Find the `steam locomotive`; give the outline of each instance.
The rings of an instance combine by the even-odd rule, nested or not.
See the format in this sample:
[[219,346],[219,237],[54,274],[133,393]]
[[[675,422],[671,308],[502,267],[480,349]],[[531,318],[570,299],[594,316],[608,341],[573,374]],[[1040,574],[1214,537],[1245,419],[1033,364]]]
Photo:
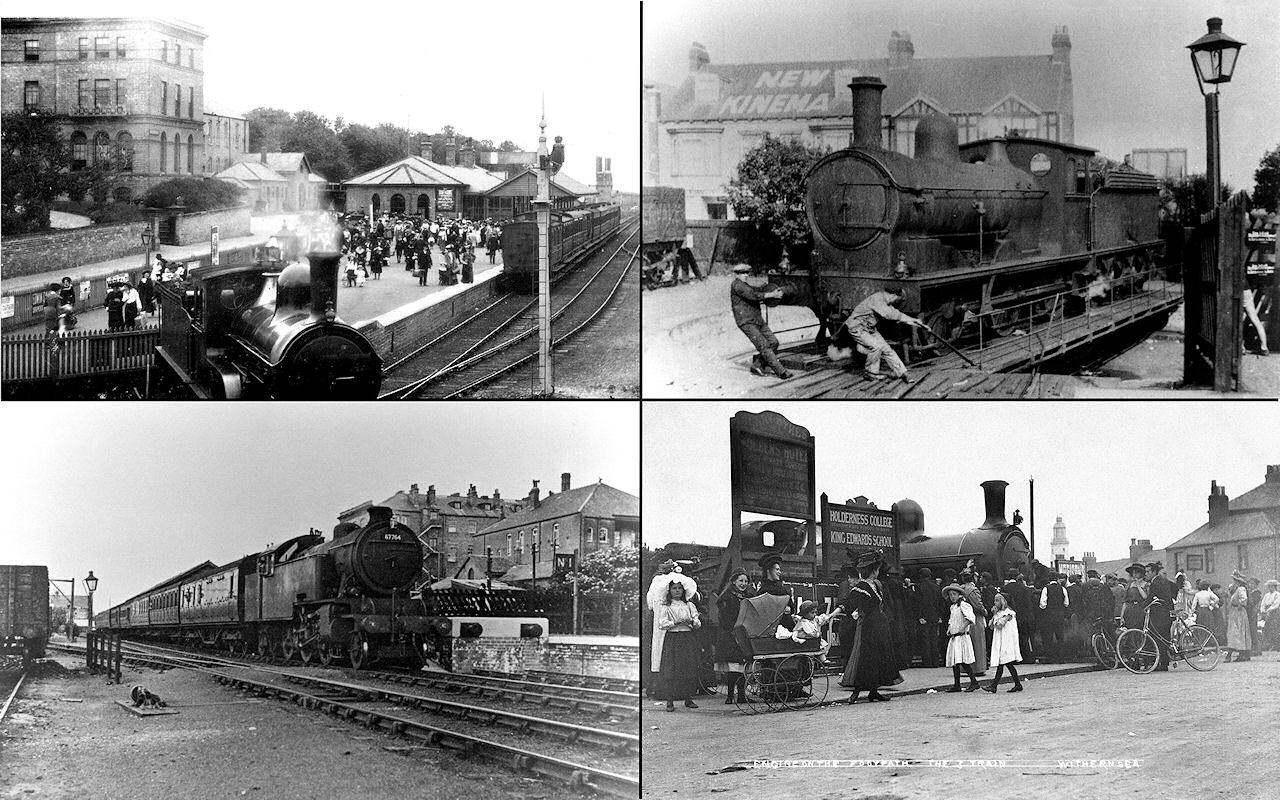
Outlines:
[[981,484],[985,498],[986,518],[981,525],[962,533],[931,536],[924,533],[922,516],[917,528],[918,532],[900,542],[901,564],[904,574],[914,576],[921,567],[929,567],[935,577],[940,577],[943,570],[950,568],[958,573],[969,567],[976,574],[988,571],[999,584],[1020,574],[1034,580],[1036,574],[1027,538],[1019,526],[1008,522],[1005,516],[1005,496],[1007,481],[989,479]]
[[808,266],[770,274],[771,283],[786,290],[783,302],[810,307],[822,322],[845,316],[863,298],[890,285],[903,290],[902,310],[923,320],[936,335],[952,342],[977,338],[979,326],[989,335],[1005,335],[1037,322],[1081,314],[1089,304],[1107,303],[1140,293],[1164,247],[1157,233],[1159,201],[1155,177],[1123,168],[1095,177],[1090,162],[1096,150],[1055,141],[1012,135],[959,144],[956,123],[947,115],[931,114],[917,122],[914,158],[881,147],[881,96],[886,84],[871,76],[852,79],[853,139],[850,147],[826,155],[805,176],[806,211],[815,242]]
[[429,659],[448,669],[452,668],[452,643],[456,638],[499,637],[544,638],[549,627],[545,617],[477,616],[477,600],[470,600],[465,617],[442,614],[429,588],[416,598],[410,594],[422,566],[423,546],[410,528],[392,520],[390,507],[372,506],[367,524],[341,523],[328,541],[315,530],[219,567],[207,561],[95,617],[97,627],[133,638],[182,642],[238,652],[255,652],[328,665],[339,659],[360,670],[376,663],[398,663],[420,666]]
[[[549,235],[549,261],[553,275],[559,272],[567,261],[616,233],[620,222],[620,207],[612,204],[599,204],[566,212],[553,211]],[[500,285],[505,290],[529,293],[537,291],[538,265],[538,230],[536,212],[525,212],[503,226],[501,240],[504,267]]]
[[251,264],[197,267],[191,271],[190,281],[175,288],[157,286],[162,319],[156,359],[197,396],[227,399],[353,400],[375,398],[381,383],[381,360],[370,343],[362,334],[336,317],[339,252],[310,252],[306,263],[283,264],[278,248],[257,248]]

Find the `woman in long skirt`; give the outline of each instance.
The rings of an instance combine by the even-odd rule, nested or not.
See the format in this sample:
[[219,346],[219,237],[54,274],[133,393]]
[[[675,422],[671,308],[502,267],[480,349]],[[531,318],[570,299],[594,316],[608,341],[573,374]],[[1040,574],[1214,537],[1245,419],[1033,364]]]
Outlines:
[[734,703],[736,689],[737,702],[746,703],[745,688],[745,660],[734,635],[734,630],[742,602],[750,586],[749,576],[746,570],[739,569],[731,575],[726,587],[716,601],[719,624],[714,644],[715,652],[715,671],[724,674],[727,688],[725,704]]
[[684,583],[674,580],[669,584],[666,598],[655,608],[655,661],[656,683],[654,695],[656,699],[666,700],[666,711],[674,711],[674,700],[682,700],[687,708],[698,708],[691,698],[698,688],[699,662],[699,650],[693,631],[702,625],[695,605],[685,599]]
[[946,652],[946,665],[953,669],[954,685],[947,692],[961,692],[960,675],[962,670],[970,678],[970,685],[962,691],[972,692],[980,688],[972,667],[975,656],[969,630],[976,620],[972,607],[965,599],[965,592],[958,584],[950,584],[945,588],[943,593],[951,604],[947,629],[948,641]]
[[1249,660],[1252,647],[1252,632],[1249,628],[1247,609],[1248,602],[1247,583],[1243,576],[1235,573],[1228,592],[1226,619],[1226,642],[1227,652],[1226,661],[1231,661],[1234,652],[1236,662]]
[[976,675],[984,675],[988,667],[987,624],[987,610],[982,600],[981,591],[974,581],[972,573],[967,570],[961,573],[959,582],[965,595],[965,600],[970,606],[975,616],[975,622],[970,628],[970,635],[974,654],[973,669]]
[[903,680],[895,665],[889,620],[884,610],[883,593],[878,580],[881,564],[878,552],[868,552],[859,557],[857,565],[861,578],[839,609],[858,620],[851,652],[840,685],[853,690],[849,703],[854,704],[861,690],[869,691],[868,700],[875,702],[890,700],[878,692],[879,687],[895,685]]

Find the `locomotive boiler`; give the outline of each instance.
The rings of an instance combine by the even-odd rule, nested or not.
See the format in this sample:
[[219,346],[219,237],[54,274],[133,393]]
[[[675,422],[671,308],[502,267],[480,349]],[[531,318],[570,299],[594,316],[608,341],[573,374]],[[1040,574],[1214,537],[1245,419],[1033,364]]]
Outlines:
[[365,336],[338,318],[336,308],[339,252],[309,252],[306,263],[282,264],[277,257],[261,257],[254,264],[194,268],[190,283],[176,290],[160,287],[161,327],[158,361],[169,366],[179,380],[206,396],[227,399],[374,399],[381,384],[381,360]]
[[988,480],[981,484],[984,493],[986,517],[981,525],[963,533],[932,536],[921,533],[900,543],[902,567],[905,573],[914,575],[923,567],[928,567],[936,578],[948,567],[958,573],[969,567],[976,575],[988,571],[999,585],[1021,573],[1030,579],[1035,575],[1028,541],[1020,527],[1007,521],[1005,517],[1005,497],[1007,482],[1000,480]]
[[1012,135],[959,144],[956,124],[948,115],[932,114],[920,119],[914,132],[914,157],[883,148],[881,142],[883,82],[873,76],[852,79],[853,128],[851,146],[821,158],[805,178],[806,212],[815,243],[807,266],[771,272],[771,283],[786,290],[784,302],[810,307],[822,323],[845,317],[866,296],[892,285],[903,293],[902,310],[923,320],[935,334],[950,341],[1006,334],[1028,330],[1031,324],[1081,314],[1089,304],[1108,303],[1140,292],[1162,247],[1157,232],[1157,197],[1155,177],[1127,169],[1094,176],[1091,165],[1095,150],[1050,140]]

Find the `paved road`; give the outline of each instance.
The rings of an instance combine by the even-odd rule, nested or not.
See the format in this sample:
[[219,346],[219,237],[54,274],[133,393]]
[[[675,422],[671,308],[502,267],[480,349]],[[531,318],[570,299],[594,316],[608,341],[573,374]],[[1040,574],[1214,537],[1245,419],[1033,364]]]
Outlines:
[[[708,700],[698,709],[664,713],[659,705],[646,704],[642,723],[644,798],[756,797],[819,800],[842,798],[993,798],[1216,797],[1274,799],[1280,782],[1280,764],[1275,755],[1276,720],[1280,717],[1280,654],[1269,653],[1248,663],[1220,664],[1213,672],[1197,673],[1183,665],[1169,672],[1138,676],[1125,671],[1095,672],[1028,680],[1023,694],[927,694],[899,698],[892,702],[748,716]],[[1004,764],[964,767],[931,765],[782,767],[752,767],[752,759],[828,759],[993,760]],[[1079,765],[1060,766],[1059,759],[1080,759]],[[722,771],[739,764],[749,768]]]

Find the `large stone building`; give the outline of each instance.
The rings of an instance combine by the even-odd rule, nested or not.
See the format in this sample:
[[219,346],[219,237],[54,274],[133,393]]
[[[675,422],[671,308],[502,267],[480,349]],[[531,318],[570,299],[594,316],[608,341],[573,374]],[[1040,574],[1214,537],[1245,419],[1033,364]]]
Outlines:
[[600,482],[572,490],[569,472],[561,475],[561,492],[543,498],[535,480],[523,510],[487,526],[475,536],[477,554],[484,554],[489,547],[493,554],[505,557],[512,565],[502,579],[509,583],[529,582],[534,576],[535,552],[537,577],[548,577],[554,572],[554,556],[558,553],[587,553],[612,547],[637,545],[639,537],[639,498]]
[[206,172],[204,145],[206,118],[203,112],[203,29],[192,24],[168,20],[102,17],[94,18],[5,18],[0,29],[3,40],[3,68],[0,72],[0,94],[5,112],[40,110],[55,114],[71,152],[73,170],[96,164],[108,165],[116,174],[111,187],[117,200],[134,197],[154,184],[176,175],[200,175]]
[[247,119],[205,112],[204,142],[204,173],[214,174],[236,162],[242,160],[248,152],[249,125]]
[[886,58],[746,64],[713,64],[705,47],[695,42],[690,50],[687,76],[678,87],[666,87],[651,83],[644,86],[642,152],[644,184],[684,188],[688,219],[726,219],[731,215],[726,189],[743,154],[760,143],[765,134],[837,150],[848,145],[852,131],[849,83],[853,76],[878,76],[888,85],[883,96],[882,142],[884,147],[913,156],[915,126],[924,115],[935,112],[949,115],[956,121],[961,143],[1006,134],[1032,136],[1070,143],[1075,140],[1069,34],[1064,26],[1053,33],[1047,55],[916,59],[909,34],[892,33]]
[[1262,581],[1280,577],[1280,465],[1267,465],[1264,483],[1231,500],[1227,494],[1227,488],[1212,480],[1208,500],[1208,519],[1206,523],[1166,547],[1170,560],[1165,561],[1166,568],[1185,571],[1190,580],[1204,579],[1227,585],[1234,569]]

